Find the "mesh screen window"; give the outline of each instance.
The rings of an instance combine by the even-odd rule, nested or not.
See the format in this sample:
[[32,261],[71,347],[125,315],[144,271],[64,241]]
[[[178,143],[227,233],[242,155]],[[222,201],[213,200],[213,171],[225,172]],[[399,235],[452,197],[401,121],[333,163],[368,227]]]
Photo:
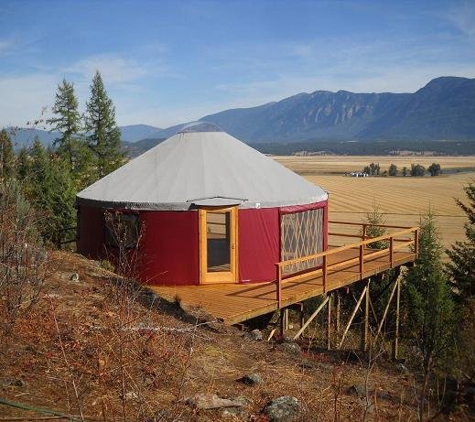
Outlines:
[[107,213],[104,215],[105,221],[105,242],[107,246],[116,247],[122,247],[128,249],[136,248],[139,238],[139,220],[138,215],[131,214]]
[[[284,261],[316,254],[323,251],[323,232],[324,208],[311,210],[281,215],[281,261]],[[319,258],[304,261],[304,262],[287,265],[282,269],[283,275],[288,275],[309,269],[321,265],[323,259]]]

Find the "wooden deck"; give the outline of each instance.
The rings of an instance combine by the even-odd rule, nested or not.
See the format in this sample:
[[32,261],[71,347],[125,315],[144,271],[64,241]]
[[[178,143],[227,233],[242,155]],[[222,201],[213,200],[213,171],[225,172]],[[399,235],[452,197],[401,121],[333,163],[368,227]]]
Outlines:
[[[345,237],[361,237],[362,241],[348,245],[332,248],[320,254],[276,264],[276,280],[272,282],[247,284],[222,284],[183,286],[149,286],[157,295],[169,301],[179,300],[186,307],[199,307],[208,314],[230,325],[238,323],[288,306],[293,304],[351,284],[398,266],[414,262],[417,256],[418,238],[418,228],[400,228],[395,232],[372,240],[365,239],[363,227],[363,235],[340,234]],[[285,268],[312,259],[322,259],[322,267],[284,278]],[[367,247],[376,240],[387,242],[387,248],[376,250]]]

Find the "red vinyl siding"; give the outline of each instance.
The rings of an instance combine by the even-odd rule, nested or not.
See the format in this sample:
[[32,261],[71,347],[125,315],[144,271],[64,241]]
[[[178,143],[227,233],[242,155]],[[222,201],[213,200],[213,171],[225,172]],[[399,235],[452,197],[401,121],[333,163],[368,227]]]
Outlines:
[[199,284],[199,258],[198,211],[140,211],[143,234],[140,248],[142,252],[142,262],[140,274],[142,281],[151,284],[163,284],[174,285]]
[[238,211],[238,254],[239,282],[244,283],[248,282],[269,281],[275,279],[275,265],[279,260],[280,246],[279,223],[279,213],[277,208],[270,209],[243,209]]

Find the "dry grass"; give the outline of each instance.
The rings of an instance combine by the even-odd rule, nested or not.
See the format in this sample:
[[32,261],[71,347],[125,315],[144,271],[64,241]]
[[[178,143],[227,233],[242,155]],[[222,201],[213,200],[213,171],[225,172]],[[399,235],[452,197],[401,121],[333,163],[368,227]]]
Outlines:
[[[31,315],[18,318],[8,340],[0,337],[0,392],[4,399],[32,406],[55,410],[70,415],[79,415],[73,420],[188,421],[212,422],[224,420],[222,411],[200,411],[184,404],[184,399],[197,393],[210,393],[225,397],[245,396],[249,399],[248,417],[226,419],[267,421],[259,412],[270,399],[283,395],[293,395],[304,402],[308,410],[301,418],[306,421],[333,421],[337,410],[342,420],[361,420],[365,407],[364,400],[350,392],[352,385],[363,385],[368,374],[368,363],[364,361],[348,362],[338,356],[305,352],[294,354],[281,350],[272,343],[251,340],[235,329],[221,326],[210,329],[185,322],[176,317],[180,312],[168,314],[132,300],[112,282],[115,276],[80,256],[66,253],[54,253],[52,259],[58,271],[46,280],[39,303]],[[369,398],[378,397],[374,410],[380,420],[415,420],[413,377],[398,371],[395,363],[371,370]],[[43,415],[0,404],[1,417],[39,418]],[[263,384],[251,387],[235,380],[251,372],[258,372],[264,380]],[[69,280],[73,272],[79,273],[79,281]],[[0,317],[3,316],[3,303],[0,299]]]
[[330,192],[330,220],[361,222],[365,220],[367,212],[371,211],[376,203],[385,215],[387,224],[414,226],[419,224],[420,216],[432,208],[437,216],[437,221],[444,246],[448,247],[456,240],[463,239],[464,233],[465,214],[458,208],[455,202],[456,198],[464,200],[463,186],[475,179],[475,172],[461,173],[422,178],[406,177],[377,177],[359,178],[345,177],[343,173],[356,170],[362,170],[364,166],[372,162],[379,162],[383,171],[393,162],[399,169],[412,163],[427,166],[434,162],[441,164],[442,169],[470,167],[475,167],[475,157],[370,157],[328,156],[323,157],[277,157],[278,161]]

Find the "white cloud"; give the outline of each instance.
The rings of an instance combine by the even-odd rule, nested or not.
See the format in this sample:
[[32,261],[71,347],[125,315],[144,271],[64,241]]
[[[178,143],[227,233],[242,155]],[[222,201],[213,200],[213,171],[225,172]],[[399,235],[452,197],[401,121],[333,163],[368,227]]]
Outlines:
[[58,81],[55,75],[51,75],[37,74],[23,77],[8,77],[0,78],[0,91],[2,94],[0,97],[0,116],[2,116],[2,120],[1,124],[5,126],[17,126],[24,127],[27,123],[35,120],[44,119],[46,116],[42,114],[44,107],[50,107],[54,100],[54,95]]
[[109,84],[120,84],[133,82],[147,75],[149,71],[134,60],[126,59],[118,55],[108,54],[102,54],[88,57],[77,62],[63,71],[67,73],[80,74],[83,79],[91,80],[97,70],[99,70],[104,80]]

